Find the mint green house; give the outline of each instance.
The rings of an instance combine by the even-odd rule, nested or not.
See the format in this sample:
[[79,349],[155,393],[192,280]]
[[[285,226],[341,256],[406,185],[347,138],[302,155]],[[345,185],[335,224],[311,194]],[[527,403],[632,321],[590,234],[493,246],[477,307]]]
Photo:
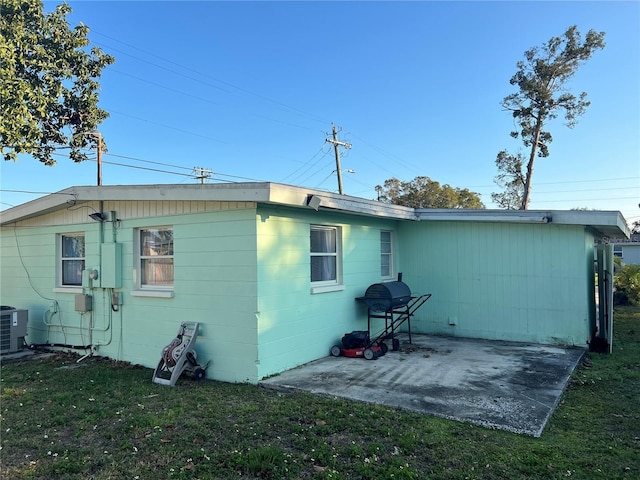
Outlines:
[[[618,212],[416,210],[353,197],[273,183],[73,187],[3,211],[0,215],[0,302],[29,312],[27,343],[74,346],[77,350],[155,368],[163,347],[171,341],[183,321],[200,321],[201,329],[196,345],[199,359],[211,361],[206,377],[224,381],[257,383],[261,379],[324,356],[345,332],[367,329],[367,307],[355,300],[372,284],[396,279],[399,271],[414,293],[432,293],[430,301],[412,318],[412,332],[587,347],[598,331],[610,341],[597,314],[594,256],[600,249],[601,278],[607,275],[611,249],[596,246],[600,240],[629,235],[623,216]],[[611,294],[602,290],[600,303]]]

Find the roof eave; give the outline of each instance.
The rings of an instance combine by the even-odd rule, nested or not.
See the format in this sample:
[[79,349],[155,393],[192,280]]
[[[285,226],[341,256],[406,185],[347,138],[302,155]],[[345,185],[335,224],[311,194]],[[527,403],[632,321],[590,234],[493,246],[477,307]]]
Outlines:
[[153,185],[101,186],[75,186],[0,212],[0,226],[62,209],[81,202],[94,201],[161,201],[165,200],[178,201],[208,201],[249,202],[284,205],[299,208],[330,209],[356,214],[401,219],[415,220],[414,209],[400,206],[312,189],[268,182],[242,183],[187,185],[161,184]]
[[440,221],[468,221],[506,223],[538,223],[560,225],[578,225],[583,226],[593,232],[595,236],[601,239],[606,239],[614,237],[622,237],[629,238],[630,231],[620,211],[562,210],[474,210],[452,209],[417,209],[416,214],[419,220]]
[[596,237],[603,239],[621,237],[630,238],[630,231],[621,213],[617,211],[505,210],[429,209],[416,209],[318,190],[268,182],[241,183],[199,184],[192,185],[170,184],[111,186],[79,186],[66,189],[0,212],[0,225],[5,225],[65,208],[80,202],[95,201],[205,201],[250,202],[323,210],[333,210],[353,214],[404,220],[496,222],[501,223],[547,223],[565,225],[581,225],[593,232]]

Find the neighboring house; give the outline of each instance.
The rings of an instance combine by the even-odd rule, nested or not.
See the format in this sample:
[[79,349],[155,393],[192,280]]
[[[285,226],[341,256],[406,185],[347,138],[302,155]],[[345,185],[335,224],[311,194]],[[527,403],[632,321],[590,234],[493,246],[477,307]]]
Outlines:
[[[395,279],[400,271],[414,293],[432,293],[431,299],[416,313],[411,326],[415,332],[586,347],[593,339],[597,328],[593,258],[599,238],[628,236],[627,226],[620,212],[560,211],[418,210],[342,195],[272,183],[163,185],[73,187],[0,212],[1,269],[0,302],[29,311],[29,344],[51,343],[77,346],[90,345],[95,354],[154,368],[163,348],[173,339],[182,321],[200,321],[202,330],[195,347],[201,360],[212,360],[206,376],[217,380],[252,383],[326,355],[345,332],[367,329],[367,308],[356,300],[371,284]],[[611,249],[598,247],[606,259]]]
[[615,256],[620,258],[624,264],[640,264],[640,234],[631,234],[630,238],[618,238],[610,240],[613,245]]

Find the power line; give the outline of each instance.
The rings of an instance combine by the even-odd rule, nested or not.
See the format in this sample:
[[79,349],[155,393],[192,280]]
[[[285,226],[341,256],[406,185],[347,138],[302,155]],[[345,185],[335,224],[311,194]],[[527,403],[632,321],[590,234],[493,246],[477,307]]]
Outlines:
[[[580,180],[573,180],[553,182],[536,182],[535,185],[541,185],[564,184],[580,183],[601,182],[615,181],[630,180],[640,180],[640,176],[630,177],[612,178],[604,179]],[[495,188],[498,186],[494,184],[495,185],[475,185],[469,186],[466,188]]]
[[606,191],[614,190],[616,191],[623,190],[638,190],[640,191],[639,187],[617,187],[615,188],[589,189],[568,190],[560,191],[546,191],[540,192],[533,190],[532,193],[536,195],[539,194],[569,193],[582,192]]
[[[156,172],[168,174],[172,174],[176,175],[189,177],[193,178],[193,175],[185,174],[177,172],[173,172],[165,170],[156,169],[132,165],[123,163],[107,161],[103,160],[102,163],[112,165],[125,167],[130,168]],[[141,159],[135,159],[137,161],[141,161],[160,165],[167,166],[174,168],[184,168],[186,167],[175,166],[171,165],[163,164],[159,162],[146,161]],[[97,162],[97,158],[90,158],[85,159],[88,161]],[[53,153],[53,155],[68,158],[66,155]],[[122,157],[128,159],[134,159],[133,157]],[[108,155],[117,156],[112,154]],[[191,171],[193,169],[187,169]]]
[[[106,34],[92,30],[92,32],[132,49],[133,49],[172,65],[179,67],[179,71],[170,69],[144,59],[116,49],[114,49],[128,56],[158,67],[176,74],[208,85],[218,89],[226,93],[236,93],[232,90],[226,89],[210,83],[206,83],[199,79],[184,74],[184,71],[190,71],[200,76],[205,77],[238,91],[261,98],[292,110],[298,111],[312,119],[324,123],[329,123],[315,117],[314,115],[278,101],[243,88],[221,79],[201,72],[197,70],[173,61],[148,51],[142,49],[134,45],[122,41]],[[398,157],[387,152],[372,144],[369,144],[375,149],[386,157],[406,166],[411,165]],[[536,184],[538,185],[544,185],[581,182],[590,182],[590,180],[581,180],[583,181],[565,182],[542,182]],[[169,128],[205,138],[211,138],[189,132],[165,125],[160,125],[166,128]],[[155,123],[155,122],[125,114],[119,113],[143,121],[150,123]],[[559,193],[570,193],[563,190],[563,192],[534,192],[534,194]],[[491,188],[488,186],[484,186],[476,187],[472,186],[467,188]],[[311,170],[312,166],[306,169],[305,173]],[[595,181],[608,181],[604,179],[594,180]],[[170,88],[164,87],[158,84],[154,84],[162,88]],[[374,162],[370,162],[375,165],[384,168]],[[140,78],[139,80],[148,82],[153,84],[153,82],[149,82]],[[289,175],[292,175],[298,171],[297,169]],[[190,95],[184,92],[179,92],[183,94]],[[365,141],[361,139],[364,143],[370,143]],[[187,168],[185,167],[176,167],[179,168]],[[584,190],[575,190],[578,191],[586,191]],[[210,102],[212,100],[204,100]],[[174,91],[178,90],[170,89]],[[172,168],[176,168],[174,165]]]
[[[368,145],[380,154],[397,163],[404,168],[418,172],[421,170],[418,166],[404,160],[396,155],[390,153],[378,146],[351,132],[348,133],[352,135],[357,138],[362,142]],[[383,169],[393,174],[393,172],[380,165],[370,160],[368,160],[379,168]]]
[[168,164],[160,162],[142,159],[139,158],[122,155],[108,153],[104,153],[104,155],[109,156],[125,159],[132,160],[145,163],[160,165],[179,169],[183,169],[192,171],[194,169],[187,167],[181,166]]
[[360,181],[355,178],[351,177],[349,177],[350,181],[353,182],[357,183],[372,190],[375,190],[375,186],[366,184]]
[[197,100],[213,104],[219,106],[223,106],[223,104],[209,99],[188,93],[182,90],[177,89],[167,86],[133,75],[128,73],[122,72],[116,69],[110,68],[109,71],[121,75],[126,76],[141,82],[146,83],[170,91],[189,97],[193,98]]
[[283,177],[281,181],[283,182],[294,175],[299,171],[305,167],[318,155],[322,152],[323,152],[324,147],[324,143],[323,145],[310,159],[305,162],[303,162],[301,166],[300,166],[292,172],[287,175],[287,176]]
[[[195,178],[193,174],[187,174],[176,172],[167,171],[167,170],[154,169],[121,163],[106,161],[103,160],[103,163],[125,167],[147,170],[170,174]],[[122,155],[110,154],[105,154],[115,157],[137,161],[180,169],[188,170],[193,172],[193,167],[190,168],[182,166],[174,165],[132,157]],[[214,172],[213,175],[217,177],[224,177],[240,179],[249,181],[260,182],[265,180],[254,179],[254,178]],[[89,157],[88,161],[97,161],[94,159]]]
[[224,174],[216,172],[215,175],[218,176],[238,179],[251,181],[256,182],[263,182],[266,180],[261,180],[248,177],[239,176],[227,174]]
[[[318,170],[309,175],[306,175],[315,167],[328,155],[329,155],[330,151],[325,152],[322,147],[303,167],[308,165],[308,167],[290,180],[293,184],[297,181],[303,183],[307,180],[312,177],[320,171],[325,168],[326,165],[324,165]],[[320,153],[321,151],[323,155],[310,165],[309,162]],[[303,177],[304,175],[304,180],[299,180]]]
[[[176,172],[172,172],[164,170],[157,169],[126,164],[116,162],[104,161],[102,163],[106,164],[131,168],[148,171],[170,174],[189,177],[194,178],[193,174],[187,174]],[[90,159],[94,162],[95,160]]]
[[177,128],[173,126],[162,124],[161,123],[139,117],[121,112],[113,110],[109,110],[109,113],[113,113],[131,118],[148,123],[170,129],[190,135],[195,136],[223,144],[229,143],[218,139],[203,135],[189,131]]
[[547,200],[537,200],[533,199],[531,203],[547,203],[570,202],[583,202],[602,201],[625,200],[631,200],[639,198],[633,195],[632,197],[622,197],[600,198],[576,199]]
[[[300,179],[300,184],[303,184],[308,181],[316,175],[327,168],[332,166],[333,164],[333,159],[330,163],[326,163],[316,170],[312,172],[301,180]],[[326,157],[329,153],[325,154],[322,158]]]
[[546,185],[551,184],[578,183],[597,182],[605,181],[609,181],[632,180],[640,180],[640,176],[633,177],[628,177],[614,178],[604,179],[582,180],[567,181],[553,182],[541,182],[537,184],[542,184]]
[[68,193],[54,192],[32,191],[21,190],[5,189],[0,189],[0,193],[1,192],[20,193],[31,194],[56,195],[54,194],[61,195],[75,196],[74,194]]
[[[103,44],[107,49],[111,48],[125,55],[191,80],[216,88],[223,92],[231,94],[239,92],[257,97],[289,110],[297,112],[310,119],[323,123],[328,123],[327,121],[320,119],[315,115],[306,111],[244,88],[222,79],[202,72],[198,70],[174,61],[120,40],[111,36],[94,30],[93,32],[107,39],[142,53],[147,56],[152,57],[179,68],[179,70],[171,69],[127,52]],[[112,70],[115,72],[153,85],[207,102],[219,105],[219,103],[206,98],[200,97],[132,75]],[[354,134],[353,135],[369,145],[382,155],[402,165],[406,168],[417,169],[415,165],[411,164]],[[567,182],[538,182],[537,185],[568,184],[586,182],[591,182],[591,180],[578,180]],[[198,76],[208,79],[231,88],[231,90],[184,73],[186,71],[192,72]],[[172,127],[163,125],[163,127],[185,132],[192,135],[203,136]],[[535,194],[558,193],[569,193],[564,191],[562,192],[535,192]],[[156,123],[142,118],[130,116],[134,118],[151,123]],[[491,188],[488,186],[471,186],[470,188]],[[594,181],[624,180],[629,178],[607,180],[599,179]],[[270,120],[274,119],[261,115],[256,115]],[[284,179],[296,173],[297,169]],[[377,165],[380,169],[384,167]]]
[[[549,191],[540,191],[532,190],[532,195],[547,194],[575,193],[580,192],[594,192],[609,191],[632,190],[638,190],[640,193],[640,189],[637,187],[617,187],[613,188],[608,188],[594,189],[596,188],[588,189],[563,190]],[[473,186],[468,188],[474,188]]]
[[[198,96],[173,88],[132,75],[115,70],[110,70],[116,73],[129,77],[141,82],[147,83],[154,86],[189,97],[193,98],[201,102],[206,102],[218,106],[225,106],[224,104],[202,97]],[[308,129],[308,127],[270,117],[268,116],[256,113],[251,113],[252,116],[265,119],[274,122],[279,123],[293,127],[303,129]],[[146,121],[137,117],[133,117],[141,120]],[[204,85],[211,86],[210,84],[206,84]],[[165,126],[168,128],[174,128],[172,127]],[[185,78],[191,78],[190,76]]]
[[173,73],[213,87],[221,90],[227,93],[234,93],[217,85],[205,82],[199,79],[184,74],[185,70],[215,81],[232,88],[242,93],[254,96],[301,114],[312,120],[325,124],[330,123],[304,110],[292,106],[238,86],[221,79],[199,71],[142,49],[97,31],[93,30],[92,32],[148,55],[159,59],[169,64],[179,67],[181,71],[176,71],[130,54],[102,44],[103,48],[110,48],[133,58],[155,66]]

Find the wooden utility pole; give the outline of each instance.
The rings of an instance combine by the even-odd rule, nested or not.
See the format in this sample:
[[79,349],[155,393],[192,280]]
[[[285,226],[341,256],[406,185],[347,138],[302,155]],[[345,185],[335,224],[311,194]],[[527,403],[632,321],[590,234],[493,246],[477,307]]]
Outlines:
[[100,132],[96,132],[98,140],[97,145],[97,185],[100,186],[102,185],[102,136]]
[[332,139],[326,139],[326,142],[332,143],[334,147],[335,156],[336,162],[336,169],[338,181],[339,194],[343,194],[342,175],[341,167],[340,162],[340,158],[339,145],[349,149],[353,146],[351,144],[344,142],[338,141],[337,134],[337,130],[335,124],[332,124]]
[[213,170],[202,168],[204,167],[195,167],[193,168],[194,174],[195,179],[199,179],[201,184],[204,184],[206,179],[210,178],[213,173]]

